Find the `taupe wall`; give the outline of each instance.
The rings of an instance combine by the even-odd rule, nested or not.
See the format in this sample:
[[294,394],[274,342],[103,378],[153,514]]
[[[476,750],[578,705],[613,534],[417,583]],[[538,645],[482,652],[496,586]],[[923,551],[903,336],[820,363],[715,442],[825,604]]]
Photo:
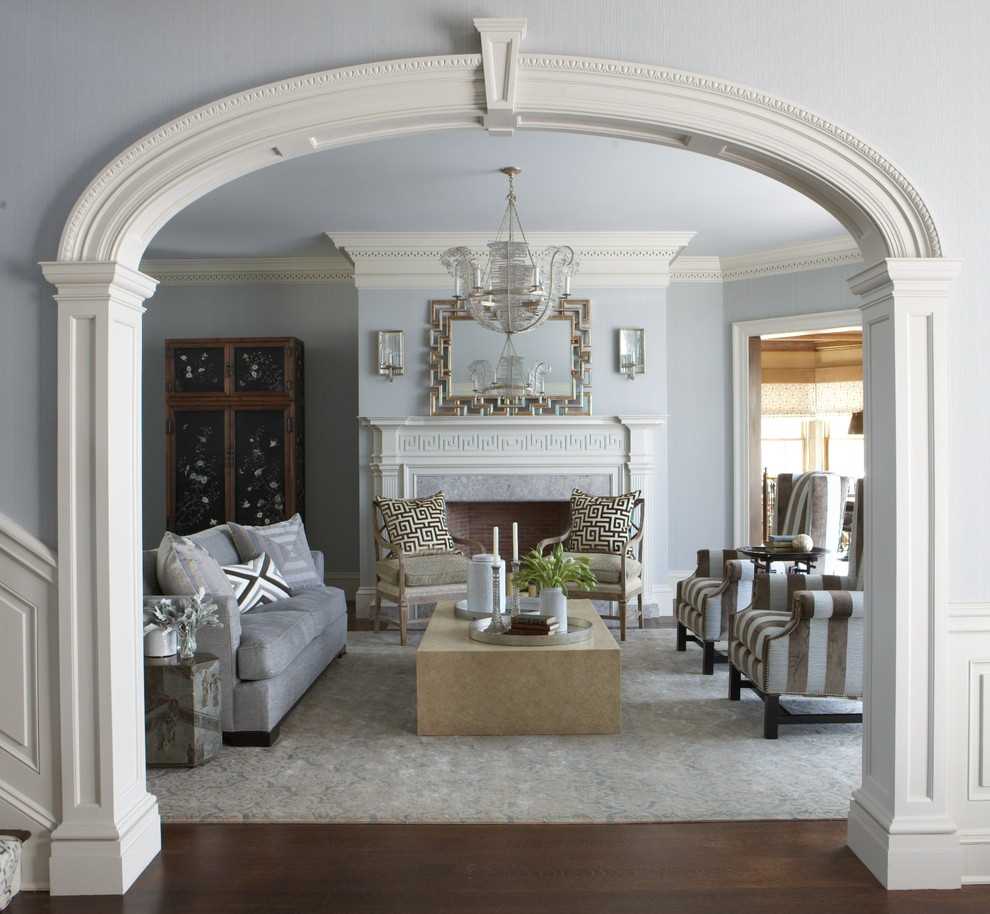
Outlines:
[[357,293],[351,284],[253,284],[163,285],[150,302],[144,319],[143,390],[144,541],[148,545],[158,545],[165,525],[164,407],[164,374],[163,341],[170,337],[257,336],[296,336],[304,342],[306,361],[306,529],[312,548],[324,550],[328,575],[353,575],[358,565],[357,524]]

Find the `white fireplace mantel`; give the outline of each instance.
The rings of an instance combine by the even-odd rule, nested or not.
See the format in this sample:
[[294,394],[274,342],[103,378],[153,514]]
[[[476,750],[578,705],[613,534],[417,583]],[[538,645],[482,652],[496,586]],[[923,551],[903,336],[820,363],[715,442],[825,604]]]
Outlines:
[[[554,500],[567,497],[569,480],[595,479],[597,490],[613,495],[639,489],[646,501],[646,532],[644,538],[644,571],[647,603],[654,603],[666,594],[666,480],[665,415],[636,415],[632,416],[535,416],[361,417],[361,423],[368,431],[368,479],[371,496],[408,497],[432,494],[444,478],[478,477],[478,487],[484,486],[485,478],[516,476],[523,485],[513,486],[512,500]],[[366,616],[374,591],[374,563],[363,563],[362,582],[357,598],[358,614]],[[371,543],[373,515],[367,512],[365,542]],[[540,477],[553,477],[553,494],[548,496]]]

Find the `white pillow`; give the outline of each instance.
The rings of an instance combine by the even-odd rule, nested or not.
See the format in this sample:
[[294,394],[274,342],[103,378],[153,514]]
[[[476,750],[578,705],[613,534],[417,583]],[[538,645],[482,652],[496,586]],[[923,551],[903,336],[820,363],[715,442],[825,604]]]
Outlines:
[[163,594],[194,595],[202,588],[210,595],[219,596],[232,594],[231,586],[217,561],[205,549],[186,537],[166,532],[157,551],[156,566],[158,581]]

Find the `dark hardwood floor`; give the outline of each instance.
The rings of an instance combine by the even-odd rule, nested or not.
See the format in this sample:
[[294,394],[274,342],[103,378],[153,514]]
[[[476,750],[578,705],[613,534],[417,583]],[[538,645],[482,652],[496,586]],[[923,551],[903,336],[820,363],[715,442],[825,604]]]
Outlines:
[[953,892],[886,893],[844,845],[845,823],[808,821],[605,825],[322,825],[218,824],[165,826],[165,849],[124,898],[55,898],[35,893],[20,894],[8,914],[288,914],[392,914],[590,914],[597,911],[612,914],[836,914],[953,914],[990,912],[990,887],[969,887]]

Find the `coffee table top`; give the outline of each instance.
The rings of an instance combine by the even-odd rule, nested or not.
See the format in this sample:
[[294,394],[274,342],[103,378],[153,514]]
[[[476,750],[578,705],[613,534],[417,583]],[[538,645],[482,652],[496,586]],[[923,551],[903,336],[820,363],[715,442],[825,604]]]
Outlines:
[[452,652],[505,654],[522,652],[536,654],[543,652],[620,650],[619,646],[599,615],[591,601],[571,598],[568,602],[568,614],[592,622],[592,639],[574,644],[518,646],[489,644],[472,640],[468,634],[470,622],[455,617],[453,603],[447,602],[437,604],[416,652]]

